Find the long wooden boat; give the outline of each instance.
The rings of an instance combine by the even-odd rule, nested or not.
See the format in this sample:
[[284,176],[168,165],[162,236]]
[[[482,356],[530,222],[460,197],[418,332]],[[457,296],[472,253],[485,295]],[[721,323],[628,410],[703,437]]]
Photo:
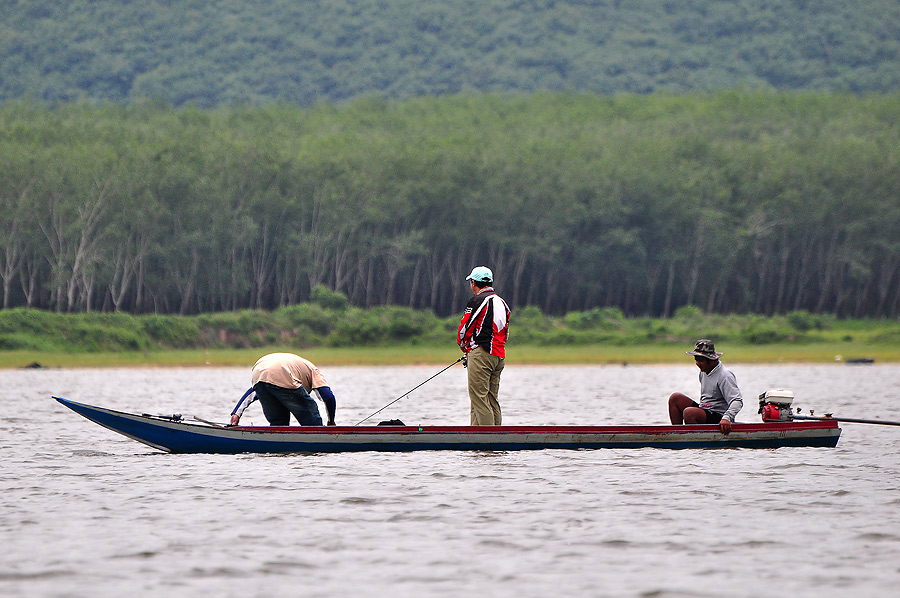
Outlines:
[[225,426],[208,422],[190,423],[180,416],[138,415],[85,404],[54,396],[57,401],[93,422],[154,448],[173,453],[310,453],[364,451],[416,451],[420,450],[503,451],[538,449],[665,448],[673,449],[718,448],[836,447],[841,432],[837,421],[735,423],[729,435],[722,435],[717,425],[599,426],[354,426],[319,427]]

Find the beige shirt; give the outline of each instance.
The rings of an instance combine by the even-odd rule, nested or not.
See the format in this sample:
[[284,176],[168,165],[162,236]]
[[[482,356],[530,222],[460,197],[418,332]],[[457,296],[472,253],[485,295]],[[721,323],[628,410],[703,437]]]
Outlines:
[[252,385],[263,382],[284,388],[297,388],[301,386],[308,392],[320,387],[328,386],[326,379],[313,363],[296,355],[289,353],[273,353],[261,357],[252,368]]

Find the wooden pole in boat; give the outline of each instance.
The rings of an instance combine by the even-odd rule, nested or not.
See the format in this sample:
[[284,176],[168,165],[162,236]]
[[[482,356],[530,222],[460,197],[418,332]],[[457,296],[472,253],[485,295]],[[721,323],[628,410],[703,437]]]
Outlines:
[[857,423],[872,424],[885,425],[900,426],[900,421],[878,420],[863,419],[836,417],[829,416],[825,417],[807,416],[793,415],[791,419],[799,420],[834,421],[852,423]]
[[187,419],[191,419],[211,426],[220,428],[227,427],[231,427],[230,424],[223,424],[204,419],[194,415],[183,415],[179,413],[168,415],[158,415],[143,413],[142,416],[158,419],[163,419],[175,422],[182,422]]
[[403,398],[407,396],[415,390],[458,363],[465,359],[465,355],[460,357],[460,358],[432,376],[389,403],[354,425],[358,426],[372,417]]

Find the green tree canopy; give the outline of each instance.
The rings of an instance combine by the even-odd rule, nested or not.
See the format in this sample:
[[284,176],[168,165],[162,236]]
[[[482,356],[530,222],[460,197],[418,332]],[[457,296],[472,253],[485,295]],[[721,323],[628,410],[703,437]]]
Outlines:
[[182,109],[154,103],[49,106],[23,102],[0,105],[0,264],[5,306],[33,306],[63,311],[116,310],[183,314],[285,306],[308,300],[319,285],[344,294],[353,306],[395,305],[431,309],[441,316],[457,311],[467,297],[464,275],[480,262],[494,268],[502,294],[516,307],[531,305],[551,314],[610,307],[629,315],[670,315],[681,305],[695,305],[710,313],[783,313],[802,310],[860,316],[900,315],[900,163],[900,97],[724,91],[710,96],[538,94],[532,96],[464,95],[390,102],[370,97],[339,106]]

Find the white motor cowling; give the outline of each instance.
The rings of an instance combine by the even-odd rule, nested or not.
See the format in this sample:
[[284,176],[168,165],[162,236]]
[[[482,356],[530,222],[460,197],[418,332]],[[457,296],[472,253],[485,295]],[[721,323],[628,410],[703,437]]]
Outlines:
[[769,421],[790,421],[794,418],[791,406],[794,396],[793,391],[782,389],[771,389],[759,395],[759,412],[764,422]]

